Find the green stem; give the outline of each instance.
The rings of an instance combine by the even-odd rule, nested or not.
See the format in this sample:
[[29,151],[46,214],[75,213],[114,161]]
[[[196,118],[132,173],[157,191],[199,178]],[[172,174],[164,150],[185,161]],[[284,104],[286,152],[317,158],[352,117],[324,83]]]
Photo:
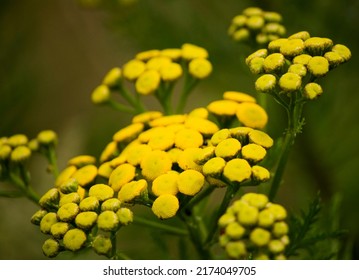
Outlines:
[[23,196],[23,193],[20,191],[4,191],[0,190],[0,197],[13,198],[15,198]]
[[40,199],[39,195],[35,192],[31,186],[30,184],[26,185],[22,178],[20,178],[17,174],[13,173],[10,173],[10,180],[15,186],[19,188],[22,193],[33,202],[37,205]]
[[123,96],[131,106],[135,109],[136,113],[140,113],[145,111],[146,110],[137,93],[135,98],[133,94],[132,94],[124,87],[122,83],[120,84],[119,85],[119,91],[122,97]]
[[188,233],[186,230],[167,225],[160,223],[147,219],[137,216],[135,216],[134,219],[134,224],[146,226],[152,228],[163,231],[167,233],[182,236],[188,235]]
[[231,201],[238,190],[238,187],[228,185],[223,199],[219,207],[212,217],[212,219],[210,222],[209,229],[208,233],[209,233],[206,239],[205,244],[206,246],[210,244],[216,232],[218,220],[223,214],[226,210]]
[[192,208],[199,203],[204,199],[210,195],[216,188],[217,187],[213,185],[209,185],[208,187],[195,196],[190,200],[186,206],[187,209],[191,209]]
[[59,172],[57,161],[57,157],[55,151],[55,147],[52,145],[48,147],[45,152],[46,157],[51,167],[51,172],[55,178],[56,180],[57,176],[58,178]]
[[156,97],[160,103],[166,115],[169,115],[173,113],[173,111],[170,98],[171,96],[171,91],[170,93],[171,88],[168,88],[166,89],[164,84],[162,82],[159,87],[155,94]]
[[297,102],[297,96],[300,95],[300,92],[296,92],[291,95],[290,101],[287,112],[288,118],[288,126],[284,138],[284,140],[280,155],[279,156],[277,167],[272,181],[269,193],[269,200],[273,201],[278,191],[282,181],[282,179],[289,156],[296,137],[301,128],[302,123],[301,122],[302,116],[303,102]]
[[176,112],[178,113],[182,113],[186,105],[187,100],[190,94],[193,89],[197,84],[199,81],[200,80],[196,79],[189,75],[190,74],[186,71],[184,74],[184,83],[182,91],[180,95],[180,97]]
[[128,106],[121,104],[115,101],[110,99],[107,104],[111,106],[114,109],[118,111],[123,112],[134,114],[137,112],[132,108]]
[[119,255],[116,254],[117,250],[117,236],[115,231],[112,231],[110,237],[110,239],[112,244],[112,248],[111,253],[109,257],[111,259],[117,259],[117,256]]

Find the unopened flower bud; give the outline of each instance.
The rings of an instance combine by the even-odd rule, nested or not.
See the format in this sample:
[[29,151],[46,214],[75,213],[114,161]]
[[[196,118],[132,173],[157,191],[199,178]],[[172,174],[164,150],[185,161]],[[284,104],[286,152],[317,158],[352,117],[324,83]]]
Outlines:
[[57,135],[53,130],[43,130],[45,131],[41,131],[37,136],[38,143],[41,145],[46,146],[52,145],[56,146],[58,140]]
[[120,224],[125,225],[127,225],[133,222],[133,213],[130,209],[126,208],[121,208],[117,210],[116,214],[118,217]]
[[93,90],[91,97],[92,102],[97,105],[103,104],[107,103],[110,99],[111,92],[107,85],[100,85]]
[[58,241],[52,238],[50,238],[45,241],[42,247],[42,250],[45,256],[51,258],[56,257],[60,251],[60,245]]
[[102,235],[99,235],[93,240],[92,245],[92,246],[94,250],[97,254],[102,255],[108,256],[112,250],[112,243],[110,239],[110,238],[107,237]]
[[76,228],[77,229],[71,229],[68,231],[66,233],[63,238],[63,243],[65,248],[71,251],[78,251],[85,243],[87,239],[86,235],[84,231]]
[[276,78],[274,75],[270,74],[264,74],[256,80],[255,85],[255,87],[258,92],[267,93],[271,92],[275,88],[276,84]]
[[287,92],[290,92],[298,90],[301,86],[302,82],[301,76],[300,76],[297,74],[288,72],[281,76],[281,77],[279,80],[279,85],[281,89]]
[[30,158],[31,154],[31,150],[26,146],[17,146],[11,153],[10,158],[12,162],[17,163],[22,163],[26,161]]
[[119,224],[119,219],[115,212],[107,210],[99,214],[97,221],[98,228],[105,231],[115,231],[117,228]]
[[304,88],[303,95],[308,99],[312,100],[316,98],[322,94],[323,92],[322,88],[319,84],[312,82],[314,83],[308,83]]
[[59,188],[62,193],[64,194],[68,194],[73,192],[77,192],[78,186],[79,186],[78,182],[75,178],[71,178],[65,181],[65,182],[61,184]]
[[320,77],[326,75],[329,71],[329,63],[327,59],[321,56],[313,56],[309,61],[307,66],[310,73],[315,76],[318,77]]
[[36,211],[31,218],[31,223],[35,225],[40,225],[40,223],[42,219],[48,212],[46,210],[42,209],[41,209],[37,211]]
[[106,74],[102,82],[102,84],[107,86],[110,88],[114,88],[117,86],[121,79],[122,75],[121,69],[118,67],[114,67]]

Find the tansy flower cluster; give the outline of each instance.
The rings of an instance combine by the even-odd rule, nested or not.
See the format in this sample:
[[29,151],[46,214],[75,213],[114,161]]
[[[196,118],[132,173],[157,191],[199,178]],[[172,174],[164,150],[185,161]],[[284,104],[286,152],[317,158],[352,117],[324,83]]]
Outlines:
[[66,250],[71,251],[77,251],[84,247],[91,247],[97,254],[109,256],[113,245],[110,236],[111,233],[115,233],[119,228],[132,222],[133,218],[133,214],[131,210],[121,205],[121,201],[114,196],[114,190],[108,185],[96,182],[98,175],[98,169],[95,164],[95,158],[87,155],[82,155],[70,159],[67,166],[56,179],[54,187],[47,191],[39,200],[40,209],[31,218],[32,223],[39,226],[41,232],[50,237],[44,242],[42,249],[45,256],[50,257],[55,257],[62,251]]
[[293,34],[287,38],[282,38],[271,41],[266,49],[261,49],[253,53],[247,57],[246,62],[252,73],[261,75],[256,81],[255,84],[256,91],[260,92],[272,94],[277,92],[291,94],[297,92],[301,92],[303,98],[309,100],[314,99],[321,95],[323,91],[317,79],[326,75],[328,72],[351,58],[351,52],[345,45],[339,44],[334,44],[332,40],[328,38],[316,37],[311,37],[307,30]]
[[[176,82],[183,76],[185,80],[182,92],[185,98],[197,81],[208,77],[212,71],[212,65],[208,59],[208,53],[206,49],[189,43],[184,43],[181,48],[175,48],[159,50],[154,49],[138,53],[135,57],[126,63],[121,67],[116,67],[110,70],[105,76],[101,84],[94,89],[91,98],[93,103],[98,104],[109,104],[120,110],[129,111],[129,106],[132,106],[135,112],[139,113],[144,111],[143,106],[139,99],[139,95],[143,96],[154,95],[164,108],[166,113],[170,113],[172,110],[170,102],[172,91]],[[128,105],[119,104],[115,102],[111,96],[113,92],[118,92],[128,101]]]
[[271,41],[282,37],[285,35],[286,31],[285,27],[281,24],[282,20],[282,16],[278,12],[264,11],[257,7],[250,7],[245,9],[242,13],[234,17],[228,30],[229,35],[236,41],[247,44],[252,45],[264,45]]
[[230,258],[235,259],[285,259],[284,250],[289,243],[288,232],[288,226],[285,220],[287,216],[287,212],[283,206],[269,202],[267,197],[263,194],[251,193],[247,193],[238,200],[234,201],[230,207],[228,207],[226,213],[221,216],[218,222],[219,227],[221,228],[220,243]]

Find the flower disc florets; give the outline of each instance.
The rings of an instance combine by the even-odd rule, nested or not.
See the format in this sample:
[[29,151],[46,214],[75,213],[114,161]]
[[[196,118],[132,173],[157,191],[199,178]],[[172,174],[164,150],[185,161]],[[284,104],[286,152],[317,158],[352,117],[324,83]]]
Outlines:
[[288,235],[288,226],[285,221],[287,214],[285,208],[278,204],[272,204],[264,194],[248,193],[241,197],[241,199],[235,201],[219,219],[218,224],[221,229],[220,243],[230,258],[235,259],[285,259],[284,251],[289,242]]

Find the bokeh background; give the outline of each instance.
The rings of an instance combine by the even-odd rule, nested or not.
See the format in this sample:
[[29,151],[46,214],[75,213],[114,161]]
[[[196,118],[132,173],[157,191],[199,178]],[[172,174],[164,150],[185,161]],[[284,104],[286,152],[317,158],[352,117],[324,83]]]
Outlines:
[[[237,90],[255,95],[253,76],[243,66],[243,49],[227,36],[227,30],[232,18],[248,6],[256,6],[282,14],[288,34],[306,30],[313,36],[329,37],[336,43],[345,44],[351,49],[353,56],[349,62],[330,72],[322,82],[324,93],[319,100],[309,103],[305,108],[306,124],[293,149],[286,171],[284,185],[276,199],[282,203],[291,211],[296,212],[306,206],[319,190],[325,205],[335,201],[339,227],[348,230],[339,258],[359,258],[359,109],[358,85],[359,21],[359,0],[330,1],[326,0],[276,0],[268,1],[232,0],[218,1],[196,0],[116,0],[122,5],[114,6],[112,0],[102,0],[106,5],[101,7],[95,6],[100,0],[86,0],[80,1],[91,5],[84,6],[75,0],[32,1],[0,0],[0,137],[23,132],[31,138],[44,129],[54,129],[59,135],[58,155],[60,167],[64,167],[70,157],[80,154],[98,155],[115,132],[128,123],[131,116],[114,112],[108,108],[93,106],[90,101],[91,92],[100,82],[107,71],[114,66],[121,66],[138,52],[155,48],[179,47],[187,42],[205,47],[209,52],[214,68],[213,74],[196,88],[187,109],[206,105],[209,101],[217,99],[227,90]],[[45,237],[29,220],[38,207],[24,198],[0,198],[0,259],[45,259],[40,250]],[[152,242],[157,238],[152,232],[134,226],[120,235],[119,246],[130,255],[135,252],[136,258],[165,258]],[[40,195],[53,185],[52,177],[46,173],[46,163],[42,158],[33,157],[31,163],[33,185]],[[276,103],[270,103],[268,111],[270,117],[268,131],[274,139],[282,135],[285,124],[285,117],[281,108]],[[78,255],[64,254],[59,258],[101,258],[91,252]],[[145,100],[153,108],[158,108],[158,104],[150,98]],[[0,183],[2,187],[10,187]]]

